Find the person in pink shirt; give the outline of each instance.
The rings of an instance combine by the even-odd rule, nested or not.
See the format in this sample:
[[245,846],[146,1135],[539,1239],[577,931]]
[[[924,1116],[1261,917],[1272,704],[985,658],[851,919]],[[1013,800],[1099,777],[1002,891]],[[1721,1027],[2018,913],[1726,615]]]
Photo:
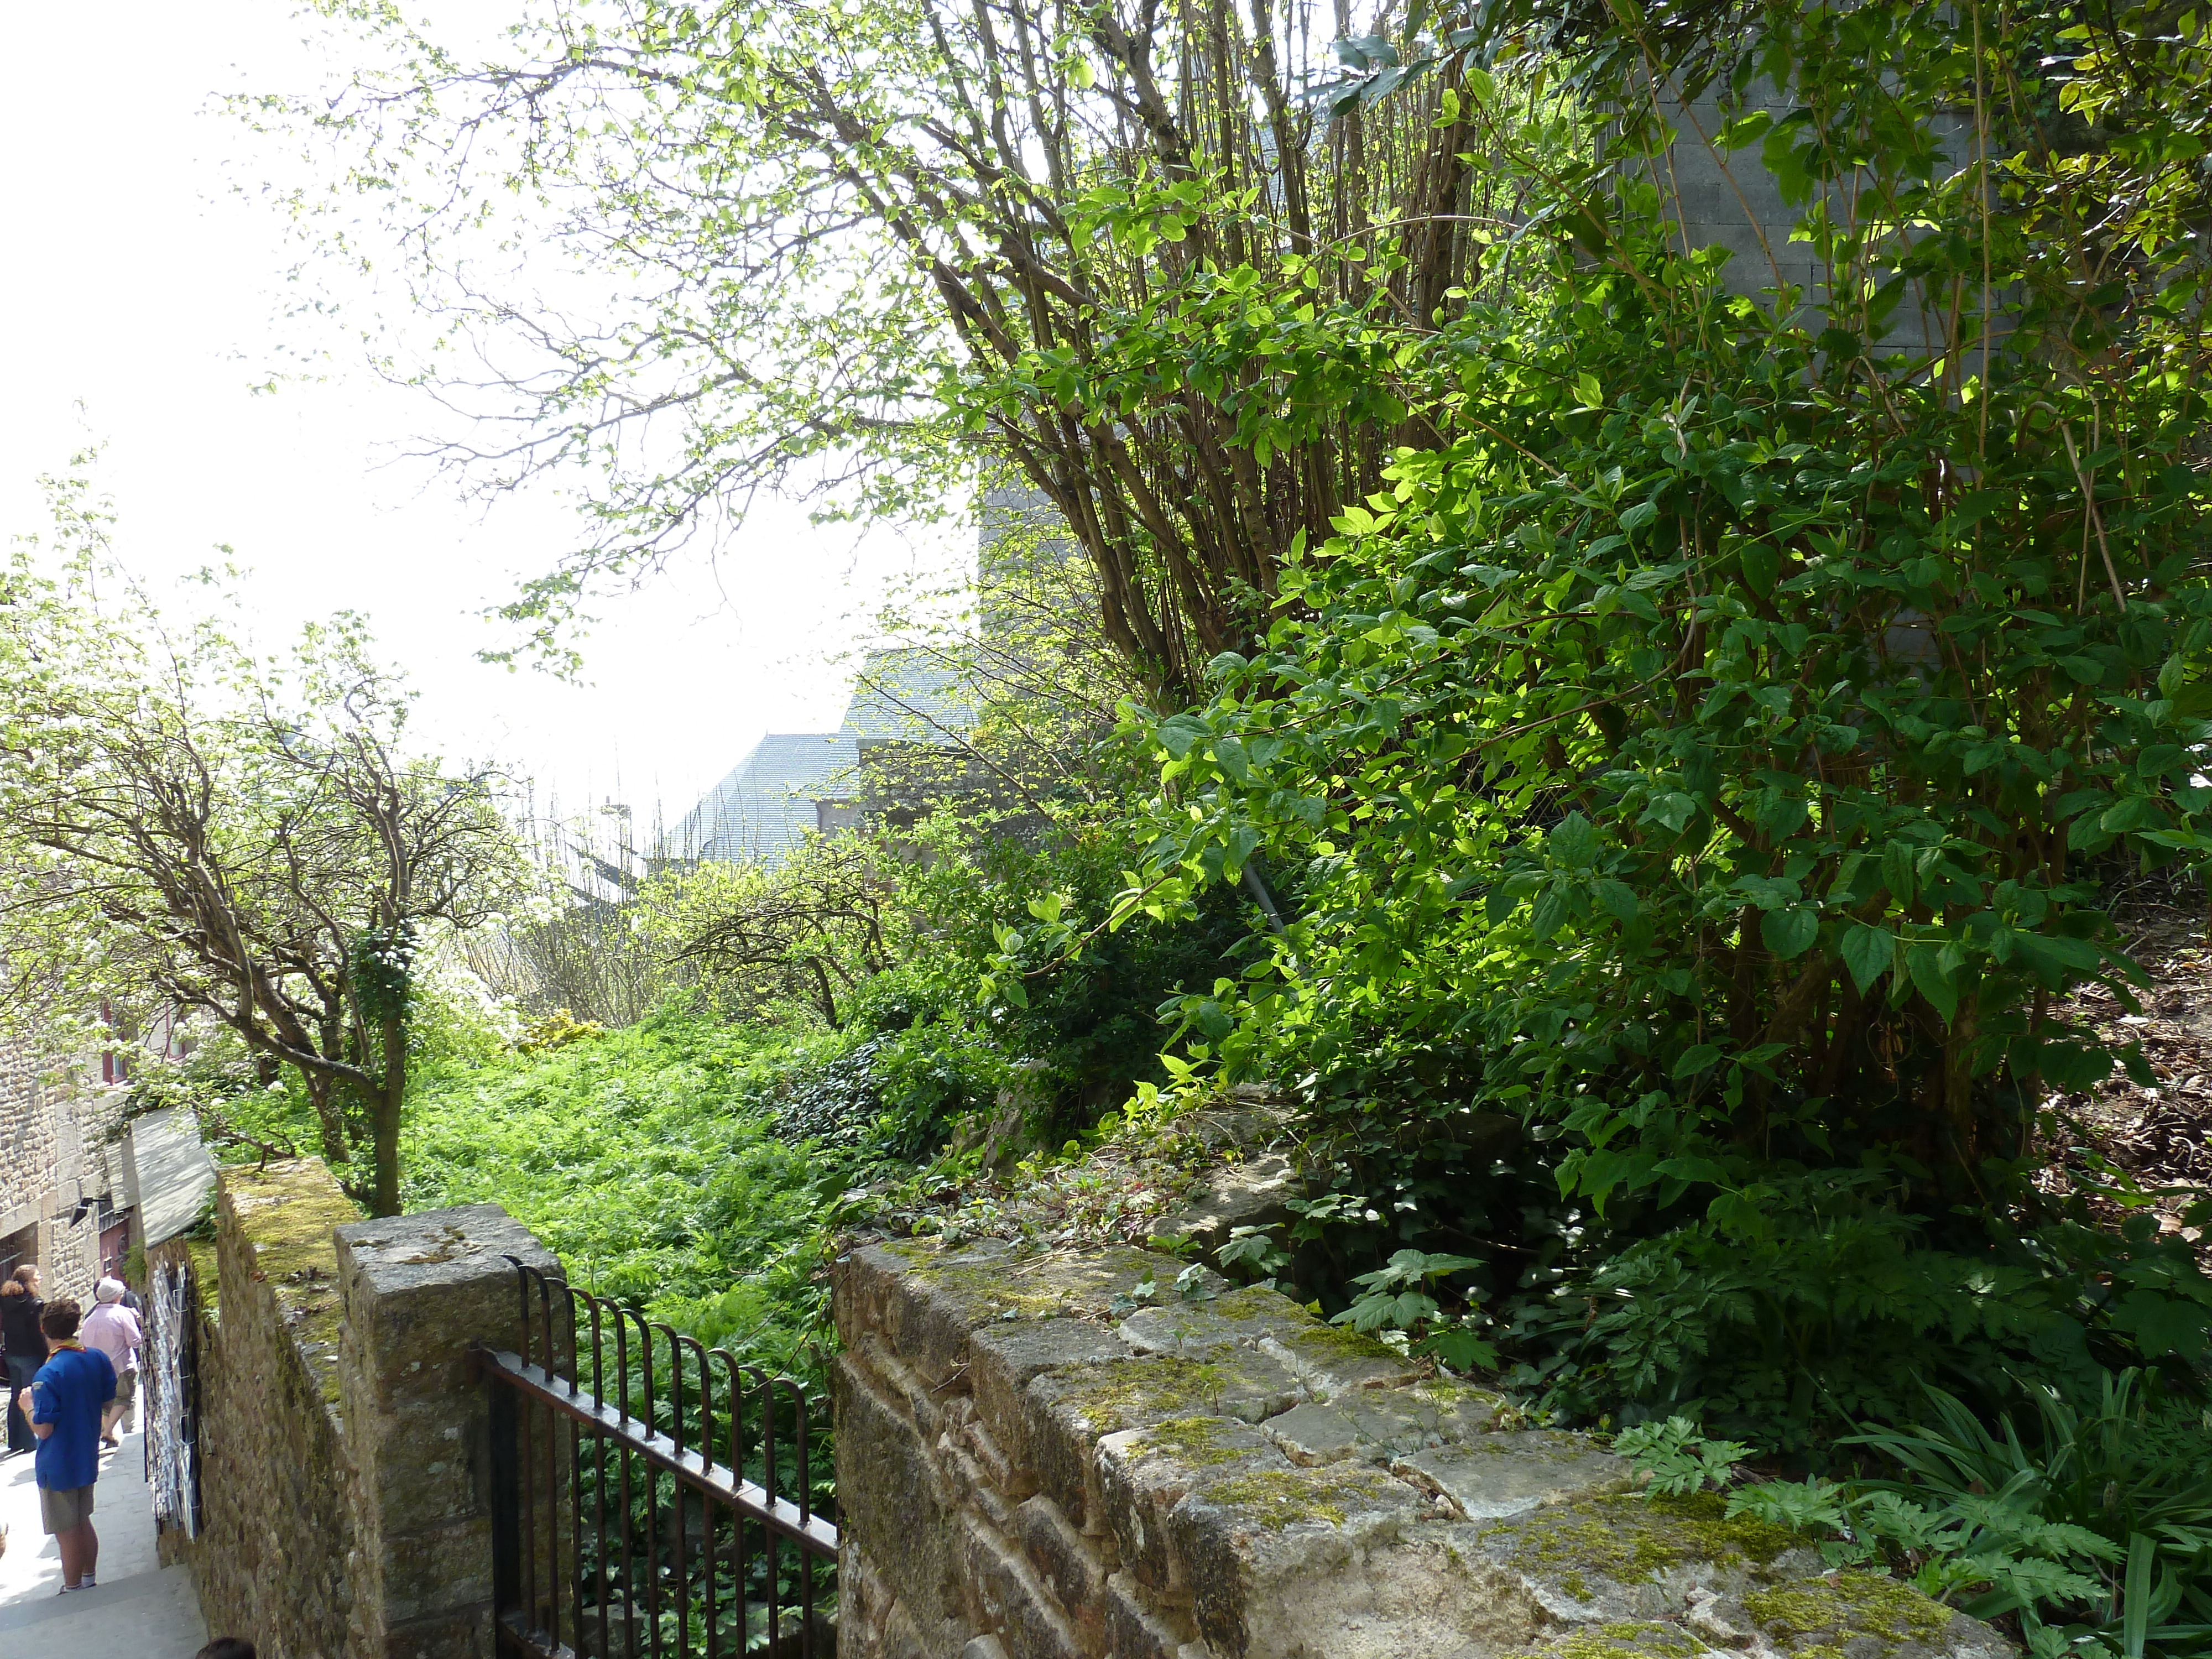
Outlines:
[[118,1383],[114,1398],[104,1409],[101,1423],[101,1443],[112,1448],[120,1444],[115,1429],[129,1413],[135,1396],[138,1367],[137,1352],[144,1339],[138,1316],[122,1304],[126,1287],[113,1277],[105,1277],[95,1286],[96,1308],[84,1318],[78,1337],[87,1346],[105,1354],[113,1368]]

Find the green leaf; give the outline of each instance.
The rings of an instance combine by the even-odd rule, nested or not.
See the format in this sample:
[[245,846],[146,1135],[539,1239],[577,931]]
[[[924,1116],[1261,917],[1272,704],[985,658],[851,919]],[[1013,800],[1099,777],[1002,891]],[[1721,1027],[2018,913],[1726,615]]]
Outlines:
[[1536,898],[1533,906],[1530,926],[1533,935],[1539,941],[1547,940],[1555,933],[1565,920],[1567,913],[1567,902],[1565,893],[1557,886],[1547,886]]
[[1820,930],[1819,911],[1810,907],[1799,905],[1766,912],[1762,917],[1760,933],[1765,945],[1779,959],[1789,960],[1802,955],[1814,945]]
[[1501,1359],[1496,1346],[1466,1325],[1444,1325],[1414,1346],[1413,1353],[1435,1357],[1445,1365],[1459,1371],[1491,1371],[1498,1369]]
[[1556,861],[1569,867],[1584,867],[1595,859],[1598,842],[1595,830],[1589,820],[1578,811],[1571,811],[1551,830],[1548,839],[1551,853]]
[[1947,968],[1942,960],[1942,948],[1929,943],[1912,945],[1906,952],[1907,967],[1911,982],[1948,1025],[1954,1019],[1959,999],[1958,970]]
[[1894,937],[1885,929],[1857,923],[1844,934],[1838,953],[1851,975],[1856,988],[1863,997],[1892,966],[1895,946]]
[[1176,714],[1160,724],[1156,733],[1157,739],[1173,758],[1180,760],[1185,757],[1194,745],[1210,735],[1207,726],[1202,719],[1187,713]]
[[1625,922],[1634,921],[1640,909],[1634,889],[1623,881],[1611,878],[1601,878],[1593,883],[1593,895],[1601,908],[1618,920]]
[[2112,1327],[2132,1338],[2146,1359],[2159,1359],[2172,1354],[2186,1364],[2194,1364],[2207,1346],[2207,1310],[2194,1302],[2168,1296],[2154,1290],[2131,1290],[2112,1310]]
[[1748,542],[1741,549],[1739,558],[1746,584],[1756,594],[1765,598],[1771,592],[1778,569],[1778,554],[1771,545],[1764,542]]
[[2124,1583],[2123,1605],[2123,1650],[2124,1659],[2142,1659],[2146,1646],[2151,1608],[2153,1574],[2158,1547],[2155,1540],[2139,1532],[2131,1534]]
[[1692,1047],[1678,1057],[1672,1070],[1672,1076],[1677,1079],[1686,1078],[1709,1068],[1721,1058],[1722,1050],[1717,1044],[1701,1043]]

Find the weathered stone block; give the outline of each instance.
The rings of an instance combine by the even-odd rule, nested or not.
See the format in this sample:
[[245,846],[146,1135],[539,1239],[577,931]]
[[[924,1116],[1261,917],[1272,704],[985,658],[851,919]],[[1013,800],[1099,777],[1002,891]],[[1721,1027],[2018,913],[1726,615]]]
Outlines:
[[1142,1593],[1127,1575],[1115,1573],[1105,1586],[1103,1617],[1107,1644],[1105,1652],[1114,1659],[1177,1659],[1185,1644],[1173,1625],[1146,1601]]
[[[558,1278],[559,1261],[497,1204],[483,1204],[352,1224],[337,1229],[337,1253],[350,1337],[362,1357],[368,1399],[379,1411],[394,1412],[411,1400],[448,1400],[478,1391],[468,1352],[477,1341],[514,1351],[524,1349],[524,1286],[514,1261]],[[527,1298],[532,1328],[544,1319],[544,1302],[534,1294]],[[544,1354],[526,1354],[544,1364]]]
[[1315,1397],[1325,1400],[1360,1389],[1401,1386],[1416,1379],[1420,1369],[1377,1340],[1310,1317],[1300,1328],[1261,1339],[1260,1348],[1289,1370]]
[[1633,1480],[1633,1468],[1627,1461],[1596,1449],[1584,1436],[1532,1431],[1481,1436],[1466,1445],[1416,1451],[1396,1461],[1395,1468],[1427,1489],[1450,1499],[1459,1514],[1472,1520],[1506,1517],[1540,1507],[1628,1489]]
[[1088,1534],[1103,1529],[1093,1518],[1097,1479],[1093,1448],[1107,1434],[1194,1413],[1224,1416],[1255,1423],[1287,1407],[1300,1397],[1297,1382],[1281,1366],[1257,1352],[1220,1349],[1201,1361],[1156,1356],[1109,1361],[1085,1370],[1043,1373],[1025,1389],[1020,1432],[1002,1444],[1036,1471],[1040,1486]]
[[1014,1532],[1030,1559],[1040,1581],[1069,1618],[1090,1649],[1103,1644],[1101,1597],[1115,1555],[1109,1540],[1084,1540],[1053,1499],[1040,1494],[1024,1502],[1013,1514]]
[[1194,1415],[1106,1437],[1097,1443],[1097,1461],[1104,1509],[1125,1571],[1157,1595],[1186,1604],[1192,1595],[1188,1565],[1170,1545],[1170,1516],[1191,1492],[1209,1483],[1289,1469],[1290,1465],[1260,1430],[1222,1417]]
[[1188,1237],[1210,1260],[1237,1227],[1274,1228],[1291,1218],[1287,1202],[1300,1191],[1289,1160],[1280,1154],[1268,1152],[1244,1163],[1227,1165],[1212,1173],[1206,1194],[1162,1217],[1156,1231],[1161,1235]]
[[1010,1659],[1085,1659],[1085,1650],[1071,1622],[1041,1584],[1023,1550],[1003,1534],[970,1513],[960,1518],[961,1556],[967,1582],[975,1595],[977,1620],[995,1631]]
[[493,1650],[494,1631],[488,1588],[486,1599],[476,1607],[434,1617],[389,1626],[386,1632],[386,1654],[392,1659],[480,1659]]
[[1435,1516],[1425,1496],[1381,1470],[1342,1461],[1317,1469],[1297,1468],[1286,1462],[1197,1485],[1168,1516],[1170,1543],[1194,1588],[1193,1613],[1200,1634],[1220,1653],[1240,1655],[1319,1655],[1340,1651],[1321,1625],[1355,1618],[1375,1601],[1378,1583],[1409,1572],[1410,1559],[1394,1547]]
[[1196,1356],[1219,1346],[1255,1348],[1265,1340],[1299,1334],[1318,1324],[1311,1314],[1277,1291],[1252,1287],[1209,1299],[1141,1309],[1121,1321],[1121,1334],[1129,1346],[1139,1352]]
[[1091,1321],[1068,1317],[994,1322],[975,1332],[970,1339],[966,1379],[984,1422],[994,1431],[1021,1422],[1020,1398],[1023,1390],[1034,1377],[1050,1370],[1086,1366],[1128,1355],[1129,1348],[1110,1327]]
[[849,1355],[840,1357],[832,1373],[842,1536],[866,1540],[866,1569],[883,1587],[885,1602],[896,1601],[922,1641],[937,1644],[931,1652],[953,1651],[966,1630],[953,1533],[954,1514],[940,1496],[927,1445]]
[[841,1265],[841,1278],[872,1312],[855,1322],[881,1330],[890,1346],[933,1388],[944,1383],[968,1364],[969,1335],[988,1325],[1064,1316],[1103,1317],[1115,1297],[1155,1273],[1160,1259],[1132,1249],[1105,1250],[1078,1257],[1014,1255],[1000,1240],[984,1240],[947,1251],[916,1240],[873,1245],[851,1252]]
[[1431,1381],[1395,1390],[1358,1390],[1339,1395],[1328,1401],[1304,1403],[1265,1423],[1266,1432],[1294,1463],[1313,1465],[1352,1457],[1383,1463],[1430,1449],[1465,1445],[1489,1431],[1503,1402],[1497,1395],[1446,1381]]

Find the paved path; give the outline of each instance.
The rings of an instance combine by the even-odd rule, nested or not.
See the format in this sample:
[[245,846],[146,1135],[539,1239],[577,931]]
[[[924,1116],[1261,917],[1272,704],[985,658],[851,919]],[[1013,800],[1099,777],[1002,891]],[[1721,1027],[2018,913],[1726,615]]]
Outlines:
[[192,1583],[187,1568],[158,1569],[142,1433],[124,1434],[120,1449],[104,1452],[94,1520],[101,1541],[96,1589],[61,1597],[59,1561],[54,1543],[41,1529],[32,1457],[26,1453],[0,1462],[0,1524],[9,1528],[5,1555],[0,1558],[0,1651],[16,1653],[37,1650],[69,1655],[70,1659],[189,1659],[207,1639]]

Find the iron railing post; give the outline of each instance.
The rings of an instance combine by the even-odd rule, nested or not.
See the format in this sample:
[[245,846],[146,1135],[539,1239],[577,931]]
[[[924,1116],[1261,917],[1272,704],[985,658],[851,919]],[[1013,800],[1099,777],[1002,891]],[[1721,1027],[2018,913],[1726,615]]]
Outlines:
[[503,1626],[508,1616],[522,1611],[522,1553],[518,1414],[523,1405],[520,1395],[493,1376],[493,1366],[484,1365],[488,1403],[494,1614],[495,1625]]

